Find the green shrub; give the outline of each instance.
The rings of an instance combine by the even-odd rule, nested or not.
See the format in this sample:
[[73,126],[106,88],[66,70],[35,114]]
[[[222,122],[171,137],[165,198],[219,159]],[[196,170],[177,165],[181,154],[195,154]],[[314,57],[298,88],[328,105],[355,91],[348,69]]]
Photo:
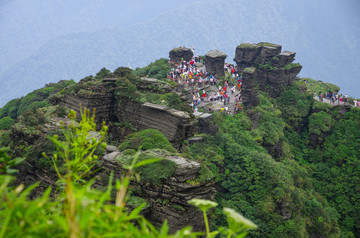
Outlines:
[[8,117],[5,117],[1,119],[0,120],[0,130],[6,130],[10,128],[11,126],[15,124],[15,122],[11,117],[7,116]]
[[104,67],[96,74],[96,78],[101,79],[107,77],[113,77],[113,75],[110,70],[109,70]]
[[319,111],[321,112],[311,114],[309,117],[309,133],[313,133],[317,135],[321,135],[321,133],[330,131],[332,123],[332,120],[331,115],[323,111]]
[[313,97],[309,93],[309,95],[300,92],[301,85],[294,83],[291,88],[282,92],[280,96],[276,99],[282,114],[282,118],[284,118],[285,122],[291,126],[296,129],[302,127],[305,122],[305,118],[309,115],[311,109],[311,105],[312,105],[314,101]]
[[168,63],[168,59],[160,58],[162,59],[155,60],[157,61],[151,63],[147,66],[142,68],[136,68],[134,72],[136,75],[144,77],[150,77],[158,79],[166,80],[167,79],[167,75],[170,71],[171,69]]
[[51,106],[50,105],[47,101],[36,101],[32,103],[27,107],[27,110],[37,109],[42,108],[47,106]]
[[10,101],[4,106],[4,107],[0,109],[0,119],[4,117],[9,116],[13,119],[15,119],[17,118],[17,114],[18,106],[21,100],[22,99],[14,99]]
[[[11,159],[11,156],[8,155],[9,148],[3,147],[4,148],[0,148],[0,175],[12,174],[18,172],[18,170],[11,168],[23,162],[25,160],[22,158]],[[1,191],[0,189],[0,193],[1,195]]]
[[166,137],[159,131],[155,129],[147,129],[139,132],[135,133],[128,139],[119,146],[119,150],[133,149],[138,150],[141,146],[141,150],[145,150],[157,148],[166,150],[172,152],[176,152],[176,151],[172,146]]
[[127,67],[119,67],[114,71],[114,75],[117,77],[122,77],[129,78],[133,77],[133,74],[132,69],[131,69]]
[[199,171],[199,175],[198,182],[205,182],[210,180],[214,178],[215,177],[213,173],[211,171],[206,165],[202,165]]
[[137,88],[135,84],[131,82],[126,78],[118,78],[120,79],[116,81],[116,94],[121,97],[126,97],[130,99],[138,100],[140,98],[140,94],[137,92]]
[[3,108],[0,109],[0,119],[4,117],[9,116],[14,120],[18,118],[21,114],[27,110],[30,110],[35,108],[37,109],[48,106],[50,105],[48,101],[52,96],[55,101],[55,94],[63,89],[68,86],[75,84],[74,80],[63,80],[56,83],[51,83],[40,89],[32,91],[32,92],[21,98],[12,100],[6,104]]

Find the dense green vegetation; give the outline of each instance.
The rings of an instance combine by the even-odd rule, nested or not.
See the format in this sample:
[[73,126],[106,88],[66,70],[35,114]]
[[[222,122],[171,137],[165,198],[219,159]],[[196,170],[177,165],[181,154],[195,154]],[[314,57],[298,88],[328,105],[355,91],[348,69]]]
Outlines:
[[5,105],[4,107],[0,109],[0,119],[7,117],[9,117],[15,120],[27,110],[36,109],[42,108],[50,105],[51,96],[62,90],[66,87],[76,83],[72,80],[63,80],[56,83],[52,83],[48,84],[43,88],[34,91],[28,94],[24,97],[12,100]]
[[[282,153],[280,157],[270,156],[271,148],[267,149],[261,145],[267,140],[259,140],[259,135],[249,130],[252,122],[244,113],[233,117],[222,115],[217,115],[217,121],[220,127],[220,133],[214,137],[209,137],[201,147],[194,145],[190,149],[194,157],[205,160],[209,159],[208,166],[215,175],[215,180],[223,187],[217,195],[217,202],[223,206],[231,206],[253,220],[260,228],[249,235],[256,237],[300,237],[312,234],[326,237],[339,235],[340,231],[337,224],[336,210],[330,207],[324,198],[315,192],[308,171],[292,158],[288,144],[283,136],[274,138],[266,143],[270,145],[283,140],[281,148]],[[265,135],[273,133],[273,129],[282,131],[283,123],[277,123],[276,109],[273,109],[273,115],[264,113],[264,121],[259,120],[259,126],[266,125],[262,127]],[[264,101],[257,110],[270,110]],[[221,217],[215,221],[216,226],[222,224]],[[210,154],[214,154],[216,159],[211,159]]]
[[6,130],[10,128],[11,126],[15,124],[15,120],[8,116],[1,118],[0,121],[0,130]]
[[338,86],[333,84],[315,80],[310,78],[302,78],[300,82],[304,84],[310,92],[317,93],[317,94],[322,93],[328,92],[333,93],[333,92],[337,92],[341,89]]
[[168,59],[162,58],[160,59],[155,61],[151,63],[147,66],[142,68],[136,68],[135,70],[135,74],[141,76],[146,77],[144,76],[148,77],[165,80],[167,79],[167,75],[170,71],[171,69],[168,62]]

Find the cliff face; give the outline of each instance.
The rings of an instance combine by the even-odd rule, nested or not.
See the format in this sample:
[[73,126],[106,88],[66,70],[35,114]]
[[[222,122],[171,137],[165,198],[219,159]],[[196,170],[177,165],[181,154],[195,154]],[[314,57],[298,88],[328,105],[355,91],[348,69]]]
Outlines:
[[[196,131],[197,126],[197,122],[193,115],[186,112],[177,110],[163,105],[149,103],[147,102],[143,103],[138,100],[129,98],[125,95],[121,94],[115,92],[115,84],[117,79],[111,80],[104,80],[96,84],[96,87],[91,90],[87,89],[83,84],[78,89],[68,93],[64,96],[60,104],[68,107],[78,112],[79,116],[79,105],[87,108],[91,110],[96,109],[96,122],[99,127],[104,120],[107,124],[115,123],[125,123],[133,128],[137,130],[150,129],[157,129],[162,132],[175,147],[179,148],[182,142],[193,135]],[[156,91],[159,87],[166,92],[170,92],[172,89],[158,84],[157,80],[152,79],[140,80],[136,89],[148,92]],[[119,133],[115,131],[113,133]]]
[[[258,105],[257,100],[254,96],[256,90],[260,90],[268,92],[273,97],[278,97],[283,90],[297,79],[297,75],[300,71],[302,67],[300,64],[292,63],[295,58],[295,52],[285,51],[281,53],[282,46],[280,45],[263,42],[262,43],[254,44],[243,43],[236,48],[234,61],[236,62],[240,72],[244,72],[244,79],[243,83],[246,88],[242,95],[250,100],[245,99],[247,105],[254,106]],[[252,97],[255,102],[250,103]],[[248,81],[257,81],[255,82],[246,82]]]
[[132,100],[125,102],[119,100],[115,107],[114,114],[118,121],[129,122],[138,130],[149,129],[157,129],[162,132],[175,147],[179,147],[181,145],[182,141],[191,136],[195,133],[196,121],[188,113],[167,107],[163,105],[149,103],[147,102],[143,104]]

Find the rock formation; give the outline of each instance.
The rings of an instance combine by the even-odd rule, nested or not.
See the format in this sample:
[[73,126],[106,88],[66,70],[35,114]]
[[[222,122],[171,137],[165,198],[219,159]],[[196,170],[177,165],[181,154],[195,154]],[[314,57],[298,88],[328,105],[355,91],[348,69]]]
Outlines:
[[190,48],[182,47],[177,47],[179,48],[175,48],[170,51],[169,54],[170,61],[175,62],[180,62],[181,60],[182,59],[186,61],[190,61],[193,57],[193,52]]
[[218,131],[218,127],[216,123],[214,123],[213,116],[213,115],[209,113],[195,112],[194,114],[195,116],[198,120],[198,129],[197,133],[200,134],[211,134],[215,135]]
[[242,71],[247,67],[250,67],[255,66],[259,64],[264,64],[268,59],[273,57],[280,53],[281,51],[282,46],[274,44],[268,43],[266,43],[262,42],[264,43],[253,44],[247,43],[243,43],[236,47],[235,56],[234,60],[237,64],[239,70]]
[[[188,201],[194,198],[207,199],[213,200],[215,192],[214,181],[201,182],[194,182],[198,177],[201,164],[197,162],[189,160],[179,156],[168,156],[158,155],[163,158],[172,161],[177,165],[174,173],[160,185],[154,185],[147,183],[138,182],[133,185],[141,187],[141,197],[144,198],[149,206],[144,212],[144,216],[156,226],[160,227],[166,218],[168,222],[170,234],[180,229],[191,224],[194,230],[200,231],[204,230],[204,224],[201,212],[197,210],[194,206],[189,205]],[[122,172],[122,164],[115,159],[122,153],[114,147],[106,149],[106,153],[101,159],[104,170],[97,177],[102,178],[97,180],[96,186],[103,187],[107,185],[107,179],[111,171],[113,171],[118,174]]]
[[[246,68],[253,67],[252,71],[256,71],[256,78],[252,76],[258,84],[258,89],[267,92],[272,96],[277,98],[283,90],[297,79],[297,75],[300,71],[302,67],[299,63],[292,63],[295,58],[295,52],[285,51],[281,53],[282,46],[275,44],[264,42],[260,43],[256,44],[243,43],[236,48],[234,60],[237,64],[239,71],[242,72],[246,70]],[[243,96],[249,98],[253,95],[247,97],[244,90]],[[252,105],[256,105],[255,101]]]
[[[167,219],[168,221],[170,232],[173,232],[191,224],[194,230],[202,231],[204,227],[204,223],[201,212],[196,208],[188,204],[188,201],[194,198],[213,200],[216,191],[214,186],[214,182],[210,181],[202,183],[188,181],[195,181],[198,176],[201,165],[199,163],[177,156],[172,156],[167,158],[177,164],[177,167],[173,175],[160,186],[155,186],[147,184],[142,184],[141,189],[142,187],[143,196],[151,205],[149,210],[145,217],[149,219],[156,226],[160,227],[164,220]],[[165,200],[167,204],[163,204]]]
[[[76,88],[68,91],[61,100],[60,104],[68,107],[78,112],[77,115],[80,115],[79,110],[79,104],[91,110],[96,109],[96,122],[99,127],[104,120],[108,124],[116,122],[127,126],[137,130],[150,129],[157,129],[163,133],[176,148],[180,148],[182,142],[196,133],[198,126],[205,131],[201,133],[218,131],[215,127],[209,125],[212,121],[212,116],[209,117],[203,116],[199,121],[190,113],[170,108],[164,105],[150,103],[148,102],[143,103],[135,98],[129,98],[129,95],[125,95],[124,92],[120,93],[115,90],[116,84],[120,79],[111,80],[105,79],[96,83],[96,87],[90,89],[86,87],[86,83],[79,84]],[[164,92],[171,92],[171,87],[155,79],[141,79],[136,82],[136,89],[145,92],[156,92],[161,89]],[[122,138],[132,130],[121,129],[126,132],[113,131],[114,134],[125,134],[118,138]]]
[[215,74],[219,76],[224,75],[224,66],[225,60],[227,56],[226,54],[220,51],[216,50],[210,50],[205,56],[205,63],[206,71],[210,74],[215,75]]
[[243,87],[242,90],[242,100],[243,104],[247,107],[254,107],[258,105],[259,103],[259,93],[257,85],[258,85],[256,74],[256,68],[252,67],[249,67],[244,69],[242,85]]

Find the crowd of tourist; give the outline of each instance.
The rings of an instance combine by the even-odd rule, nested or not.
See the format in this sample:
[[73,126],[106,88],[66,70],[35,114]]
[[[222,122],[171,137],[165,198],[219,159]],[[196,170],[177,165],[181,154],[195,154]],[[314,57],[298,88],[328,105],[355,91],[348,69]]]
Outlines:
[[[242,74],[239,75],[237,68],[232,64],[225,64],[224,69],[227,73],[225,78],[229,80],[219,80],[217,75],[212,75],[205,71],[205,67],[201,64],[202,60],[200,57],[196,56],[190,61],[181,60],[180,63],[168,61],[171,66],[171,70],[168,75],[168,79],[183,84],[192,90],[192,101],[191,106],[194,112],[198,111],[198,107],[204,104],[223,104],[223,107],[219,110],[229,113],[230,98],[233,98],[235,102],[234,112],[236,113],[242,109],[241,102]],[[208,110],[211,111],[213,110],[209,105]],[[209,86],[211,87],[204,87]]]
[[[191,106],[194,112],[197,112],[199,107],[204,104],[206,105],[223,104],[219,110],[226,113],[231,113],[228,106],[232,105],[234,114],[235,114],[242,110],[242,97],[241,93],[242,89],[242,83],[243,77],[235,65],[227,63],[224,64],[225,78],[220,79],[215,75],[208,74],[205,69],[203,59],[199,56],[195,56],[189,61],[182,60],[179,62],[173,62],[169,61],[169,65],[171,66],[171,70],[168,75],[168,79],[184,85],[192,90],[192,101]],[[314,96],[318,98],[319,101],[324,101],[324,98],[329,100],[329,104],[336,105],[349,103],[354,103],[354,107],[360,107],[360,101],[354,100],[350,102],[347,94],[343,95],[336,92],[324,92],[326,93],[319,92],[318,94],[314,92]],[[208,112],[213,110],[209,105]],[[304,83],[309,84],[309,82],[304,79]],[[229,103],[231,98],[233,98],[233,103]]]

